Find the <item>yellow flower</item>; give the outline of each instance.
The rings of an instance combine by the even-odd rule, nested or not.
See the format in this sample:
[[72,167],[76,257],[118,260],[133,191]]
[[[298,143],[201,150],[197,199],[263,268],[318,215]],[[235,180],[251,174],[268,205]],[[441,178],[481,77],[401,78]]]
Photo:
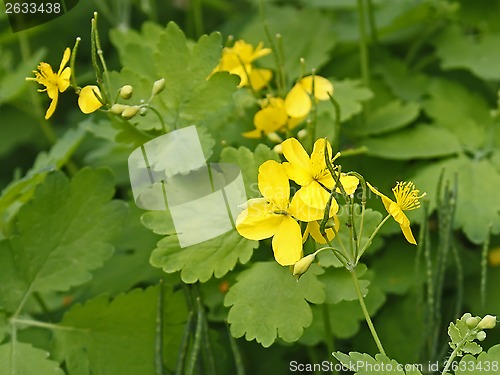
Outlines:
[[407,241],[412,244],[416,245],[416,241],[412,233],[409,220],[403,211],[406,210],[412,210],[420,207],[419,199],[426,195],[426,193],[419,196],[419,190],[416,190],[414,184],[411,182],[398,182],[396,186],[392,190],[396,198],[396,202],[381,193],[367,182],[367,184],[371,191],[382,198],[382,201],[386,210],[395,220],[399,225]]
[[59,92],[64,92],[70,85],[71,67],[65,67],[70,58],[71,52],[70,48],[66,48],[57,74],[53,72],[52,67],[48,64],[42,61],[38,66],[38,71],[33,71],[35,74],[35,78],[28,77],[27,80],[33,80],[46,87],[43,89],[39,89],[38,92],[47,92],[48,96],[52,100],[50,105],[45,114],[45,119],[49,119],[54,112],[57,105]]
[[290,91],[285,98],[285,107],[287,112],[290,117],[304,117],[310,112],[312,105],[311,96],[315,98],[316,101],[321,100],[328,100],[329,96],[333,95],[334,88],[330,81],[323,77],[315,75],[316,76],[307,76],[299,80]]
[[[327,168],[324,154],[326,145],[329,155],[332,155],[332,150],[330,144],[324,139],[319,139],[315,142],[312,153],[310,158],[298,140],[291,138],[282,143],[282,147],[283,153],[288,162],[283,164],[286,172],[289,178],[302,187],[296,193],[294,198],[298,199],[310,208],[315,210],[324,211],[329,198],[330,194],[325,188],[332,189],[336,183]],[[356,189],[359,181],[356,177],[341,175],[340,180],[345,189],[348,194],[352,194]],[[338,209],[337,201],[332,200],[331,210],[336,213]],[[298,216],[298,219],[304,221],[311,221]],[[316,220],[322,219],[322,216]]]
[[[320,231],[320,222],[315,220],[308,223],[305,231],[303,237],[303,242],[307,239],[308,235],[311,235],[316,242],[320,244],[326,244],[327,242],[323,236]],[[333,228],[327,228],[325,232],[327,236],[328,241],[330,241],[334,238],[336,233],[339,231],[340,223],[338,218],[335,214],[338,212],[333,213],[330,210],[330,215],[335,215],[331,217],[334,223]],[[337,208],[338,210],[338,205]]]
[[257,129],[243,133],[243,137],[259,139],[264,134],[266,135],[277,131],[283,128],[287,128],[290,130],[297,126],[305,118],[290,118],[286,112],[283,99],[278,97],[271,97],[263,100],[261,104],[263,108],[257,112],[254,117],[254,124]]
[[251,85],[253,89],[257,91],[265,87],[272,77],[272,72],[268,69],[260,69],[253,67],[253,62],[257,59],[267,55],[272,52],[270,48],[263,48],[262,41],[256,48],[242,40],[237,40],[232,48],[224,48],[220,63],[215,69],[214,72],[223,71],[227,71],[232,74],[238,75],[240,79],[239,87]]
[[78,103],[81,110],[84,114],[89,114],[93,112],[102,107],[102,104],[96,96],[102,97],[98,86],[93,85],[89,85],[82,88],[79,94]]
[[273,160],[268,160],[259,167],[258,185],[263,198],[250,199],[245,210],[239,215],[236,221],[236,228],[243,237],[253,240],[259,240],[273,237],[272,246],[276,261],[281,265],[285,266],[292,265],[302,258],[302,238],[300,226],[294,218],[300,210],[300,202],[294,198],[290,203],[290,190],[289,181],[282,165]]

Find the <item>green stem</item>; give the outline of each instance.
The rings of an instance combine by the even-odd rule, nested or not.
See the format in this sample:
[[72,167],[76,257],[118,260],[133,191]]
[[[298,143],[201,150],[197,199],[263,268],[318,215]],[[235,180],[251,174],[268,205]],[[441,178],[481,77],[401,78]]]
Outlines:
[[12,326],[26,325],[32,327],[38,327],[47,329],[55,331],[55,330],[76,331],[85,332],[89,332],[89,330],[76,328],[75,327],[65,326],[49,323],[42,322],[28,319],[21,319],[14,317],[9,320]]
[[236,341],[232,335],[229,328],[229,326],[226,322],[226,327],[228,334],[231,349],[235,362],[236,370],[236,374],[239,375],[245,375],[245,370],[242,357],[238,345]]
[[164,375],[163,358],[163,313],[163,279],[160,279],[159,284],[159,289],[157,302],[156,321],[155,346],[155,361],[156,375]]
[[490,239],[491,233],[491,224],[490,224],[487,238],[483,245],[481,257],[481,276],[480,293],[481,307],[483,313],[485,309],[486,297],[487,275],[487,262],[489,246]]
[[367,323],[370,331],[380,353],[381,354],[386,355],[385,351],[379,338],[369,314],[360,288],[359,281],[357,277],[355,268],[350,270],[360,305]]
[[373,239],[378,232],[385,223],[391,216],[389,213],[379,224],[371,235],[368,240],[359,253],[357,258],[356,261],[360,260],[359,259],[364,253],[368,247],[371,243]]
[[369,64],[369,60],[367,44],[366,27],[365,12],[364,7],[363,0],[357,0],[358,21],[359,31],[359,44],[360,60],[362,81],[366,87],[370,87]]
[[79,44],[82,38],[78,37],[77,37],[73,48],[71,54],[70,62],[71,76],[70,75],[71,84],[73,88],[77,93],[78,95],[79,89],[76,81],[75,72],[76,72],[75,65],[76,56],[78,49]]
[[376,44],[378,43],[378,39],[376,23],[373,6],[373,4],[372,0],[367,0],[368,15],[368,19],[372,41]]
[[194,31],[196,38],[199,38],[203,33],[204,28],[203,23],[203,14],[202,9],[201,0],[191,0],[191,8],[193,20],[194,27]]
[[[328,306],[325,302],[323,305],[322,303],[322,313],[325,332],[325,336],[326,344],[328,351],[329,355],[333,355],[332,354],[335,350],[334,337],[332,332],[330,316]],[[339,372],[333,371],[331,372],[335,374]]]
[[94,12],[94,18],[92,19],[93,33],[92,33],[95,40],[95,45],[96,51],[102,66],[104,74],[104,78],[106,82],[107,89],[102,85],[101,89],[103,98],[106,103],[110,103],[109,97],[110,97],[111,88],[112,88],[108,70],[103,54],[100,41],[97,24],[98,15],[97,12]]
[[334,107],[335,114],[334,129],[334,136],[332,142],[332,149],[335,150],[339,150],[340,145],[340,141],[339,137],[340,137],[341,115],[341,108],[338,102],[333,96],[328,93],[331,102]]

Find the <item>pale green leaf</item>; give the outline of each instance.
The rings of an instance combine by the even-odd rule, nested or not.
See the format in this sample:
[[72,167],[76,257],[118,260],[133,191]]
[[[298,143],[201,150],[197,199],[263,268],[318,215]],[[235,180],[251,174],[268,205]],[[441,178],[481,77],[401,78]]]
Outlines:
[[[320,281],[325,284],[326,296],[326,303],[335,304],[343,300],[348,301],[357,300],[358,298],[352,277],[349,271],[343,267],[339,268],[328,269],[323,275],[319,276]],[[364,264],[359,264],[356,268],[356,274],[360,284],[361,293],[366,296],[368,292],[369,281],[361,278],[366,272],[367,268]]]
[[496,345],[492,347],[486,352],[483,352],[477,356],[477,358],[470,354],[465,355],[458,364],[454,375],[475,375],[479,374],[483,375],[494,375],[498,374],[499,370],[500,356],[500,345]]
[[318,281],[316,276],[322,272],[321,268],[313,266],[298,280],[293,276],[288,267],[283,267],[274,262],[259,262],[254,264],[237,277],[237,283],[231,287],[225,298],[224,304],[231,307],[227,320],[231,327],[231,332],[234,337],[245,337],[247,341],[255,340],[268,348],[278,337],[287,342],[297,341],[303,333],[303,329],[312,323],[312,315],[310,307],[307,301],[314,303],[321,303],[325,300],[324,285]]
[[405,127],[418,117],[420,110],[420,105],[415,102],[408,102],[404,103],[398,100],[394,100],[374,110],[370,115],[366,124],[361,126],[354,126],[349,130],[358,135],[377,135],[390,132]]
[[224,148],[221,153],[220,162],[223,163],[229,163],[236,164],[241,170],[246,192],[248,198],[252,198],[259,197],[260,195],[257,184],[258,169],[266,160],[274,160],[280,162],[278,155],[264,144],[259,144],[256,148],[254,152],[243,146],[236,149],[232,147]]
[[0,368],[2,372],[2,375],[64,375],[64,371],[60,368],[58,363],[48,359],[48,353],[42,350],[35,348],[29,344],[17,342],[10,342],[0,346]]
[[500,59],[500,51],[498,47],[500,40],[500,33],[483,33],[478,35],[461,31],[458,26],[454,25],[445,30],[441,35],[433,41],[436,47],[436,54],[441,60],[441,65],[443,69],[454,69],[461,68],[469,70],[478,77],[487,80],[496,80],[500,79],[500,72],[497,64]]
[[193,283],[197,281],[205,282],[213,276],[220,278],[233,269],[238,262],[245,264],[250,258],[254,249],[258,246],[258,242],[248,240],[240,236],[236,230],[232,230],[215,238],[193,245],[183,248],[180,247],[179,242],[176,235],[167,236],[158,242],[157,248],[153,250],[150,260],[151,264],[155,267],[162,268],[165,272],[170,273],[181,271],[181,278],[186,283]]
[[464,345],[463,350],[464,353],[469,353],[473,355],[476,355],[482,352],[482,348],[478,343],[474,342],[468,342]]
[[434,126],[420,124],[413,127],[381,136],[363,139],[362,144],[368,148],[368,154],[374,156],[398,160],[425,158],[432,158],[450,155],[459,153],[462,149],[460,143],[453,133],[445,129]]
[[409,365],[399,364],[397,361],[389,359],[386,355],[378,354],[374,358],[365,353],[351,352],[347,355],[340,352],[334,352],[333,355],[346,367],[355,373],[355,375],[421,375],[418,365]]
[[[312,68],[319,70],[329,59],[329,53],[334,46],[336,39],[333,33],[330,19],[321,11],[309,8],[298,9],[284,6],[279,7],[266,5],[265,10],[270,33],[273,37],[277,34],[282,35],[284,70],[288,73],[288,78],[293,80],[300,77],[304,68],[300,61],[301,57],[305,59],[305,71],[310,72]],[[260,41],[267,45],[267,40],[260,16],[257,14],[252,20],[240,33],[240,38],[256,46]],[[268,56],[256,62],[264,61],[266,65],[276,70],[273,56]],[[275,38],[274,43],[278,43]]]
[[[83,283],[91,278],[90,271],[99,267],[111,255],[113,248],[109,240],[120,231],[126,211],[124,204],[118,201],[110,201],[114,194],[113,178],[109,170],[84,168],[70,181],[60,172],[55,172],[48,175],[45,180],[36,190],[32,201],[26,204],[20,209],[17,219],[17,233],[11,239],[11,256],[6,255],[12,262],[0,264],[2,268],[1,274],[5,272],[17,273],[17,277],[10,281],[11,289],[18,291],[20,285],[23,292],[21,297],[16,293],[17,298],[11,299],[11,303],[16,301],[20,308],[29,296],[34,292],[64,291],[75,285]],[[6,270],[10,266],[14,269]]]
[[[150,374],[155,373],[155,358],[158,318],[162,321],[163,356],[166,367],[172,371],[175,367],[175,360],[182,336],[187,315],[186,301],[182,292],[174,293],[171,286],[164,285],[151,287],[146,290],[135,289],[126,294],[121,294],[111,301],[104,295],[93,299],[82,305],[76,305],[65,315],[60,323],[61,329],[54,332],[54,356],[60,360],[64,360],[71,374],[73,368],[80,366],[84,358],[88,372],[96,375],[121,374],[125,375]],[[158,315],[159,294],[162,289],[161,319]]]

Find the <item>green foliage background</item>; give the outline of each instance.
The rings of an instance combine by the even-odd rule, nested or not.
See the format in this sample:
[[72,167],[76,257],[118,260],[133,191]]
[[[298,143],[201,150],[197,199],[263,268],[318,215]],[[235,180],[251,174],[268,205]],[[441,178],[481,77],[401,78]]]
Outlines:
[[[442,360],[449,353],[446,325],[463,313],[500,315],[499,262],[487,264],[488,252],[500,251],[500,22],[500,1],[384,0],[364,1],[366,16],[361,19],[357,0],[264,1],[264,16],[257,0],[127,1],[81,1],[73,11],[49,23],[17,34],[11,33],[5,12],[0,12],[0,362],[0,374],[226,374],[289,373],[289,362],[318,363],[324,360],[346,363],[361,358],[372,363],[423,363]],[[427,193],[425,208],[408,214],[420,245],[416,250],[405,242],[396,223],[388,222],[365,256],[358,273],[369,310],[390,358],[377,356],[347,272],[327,253],[298,282],[273,260],[270,241],[248,241],[233,231],[210,241],[180,250],[171,218],[166,212],[139,210],[132,199],[126,158],[136,148],[162,132],[161,122],[150,114],[127,121],[100,112],[86,117],[78,109],[74,92],[62,93],[50,128],[43,119],[48,99],[25,80],[42,60],[57,66],[65,48],[81,37],[76,72],[81,85],[95,81],[91,63],[89,22],[95,9],[99,12],[104,55],[111,71],[111,95],[125,83],[134,86],[134,99],[148,99],[153,80],[166,78],[166,89],[152,101],[169,130],[196,124],[206,157],[213,162],[236,163],[242,170],[248,197],[256,197],[257,168],[267,159],[281,160],[270,139],[248,140],[240,134],[253,129],[253,116],[260,107],[249,89],[237,89],[238,78],[222,72],[207,78],[218,63],[228,36],[271,47],[263,25],[267,23],[273,43],[280,33],[287,89],[305,72],[316,71],[333,82],[340,111],[339,151],[346,151],[341,160],[344,171],[355,170],[386,194],[397,181],[410,180]],[[333,138],[337,114],[330,102],[320,102],[316,114],[316,137]],[[492,330],[482,345],[486,350],[472,361],[500,361],[499,333]],[[367,74],[363,73],[359,44],[364,40],[368,49]],[[375,228],[382,217],[370,209],[365,228]],[[273,55],[259,60],[259,66],[277,70]],[[382,203],[371,197],[369,207],[383,212]],[[364,20],[366,35],[360,35],[360,23]],[[333,351],[357,353],[332,355]],[[455,374],[475,373],[459,370]]]

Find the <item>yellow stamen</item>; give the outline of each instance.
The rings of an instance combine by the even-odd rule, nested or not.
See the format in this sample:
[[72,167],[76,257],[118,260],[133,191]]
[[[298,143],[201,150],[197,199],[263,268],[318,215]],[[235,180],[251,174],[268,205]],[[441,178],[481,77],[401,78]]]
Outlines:
[[413,182],[398,182],[396,186],[392,190],[396,198],[396,202],[402,210],[412,210],[420,207],[420,204],[418,200],[426,195],[426,193],[419,196],[419,190],[416,190]]

